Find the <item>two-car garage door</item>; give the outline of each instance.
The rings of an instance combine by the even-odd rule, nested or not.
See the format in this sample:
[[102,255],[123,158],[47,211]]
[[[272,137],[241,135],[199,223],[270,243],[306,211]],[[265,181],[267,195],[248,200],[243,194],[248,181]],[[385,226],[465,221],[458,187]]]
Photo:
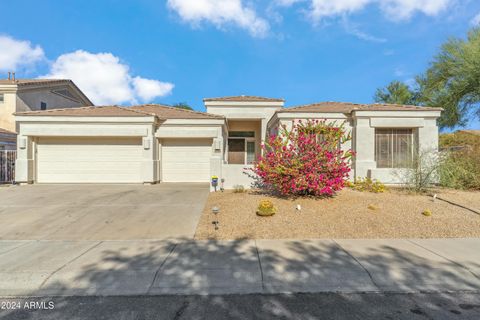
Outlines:
[[72,137],[54,138],[40,138],[37,144],[37,182],[42,183],[142,183],[141,169],[142,159],[142,141],[141,137],[129,138],[89,138],[85,137],[79,138]]
[[[66,137],[59,138],[49,137],[40,137],[37,143],[36,168],[37,182],[42,183],[143,183],[142,171],[143,155],[142,137],[131,138],[114,137],[110,138]],[[160,151],[161,175],[160,180],[164,182],[208,182],[210,178],[210,161],[212,150],[212,139],[172,139],[162,139]]]

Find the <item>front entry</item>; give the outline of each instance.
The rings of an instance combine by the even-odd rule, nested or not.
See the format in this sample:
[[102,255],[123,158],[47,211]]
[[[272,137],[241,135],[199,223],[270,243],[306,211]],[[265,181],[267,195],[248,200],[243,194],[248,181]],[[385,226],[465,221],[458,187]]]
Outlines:
[[255,161],[256,157],[256,149],[255,132],[229,132],[228,147],[228,164],[251,164]]

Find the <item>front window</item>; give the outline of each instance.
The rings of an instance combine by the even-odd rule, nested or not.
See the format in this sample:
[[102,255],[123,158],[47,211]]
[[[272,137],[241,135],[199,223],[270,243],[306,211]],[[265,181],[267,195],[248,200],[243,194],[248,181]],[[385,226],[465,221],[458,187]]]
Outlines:
[[0,104],[3,104],[4,102],[4,94],[2,93],[0,93]]
[[45,102],[41,102],[40,105],[40,109],[43,110],[47,110],[47,103]]
[[413,161],[414,151],[414,129],[375,129],[375,160],[377,164],[377,168],[406,168],[411,167]]
[[232,132],[229,132],[228,147],[228,164],[251,164],[255,161],[256,157],[255,136],[255,132],[245,131],[236,131]]

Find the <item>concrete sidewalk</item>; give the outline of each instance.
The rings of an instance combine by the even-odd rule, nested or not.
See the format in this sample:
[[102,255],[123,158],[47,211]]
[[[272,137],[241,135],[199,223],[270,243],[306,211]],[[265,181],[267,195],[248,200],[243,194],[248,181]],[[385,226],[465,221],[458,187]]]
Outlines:
[[422,292],[467,291],[480,292],[480,239],[370,240],[278,240],[198,241],[176,239],[172,240],[110,241],[0,241],[0,296],[91,295],[209,294],[246,293],[334,292]]

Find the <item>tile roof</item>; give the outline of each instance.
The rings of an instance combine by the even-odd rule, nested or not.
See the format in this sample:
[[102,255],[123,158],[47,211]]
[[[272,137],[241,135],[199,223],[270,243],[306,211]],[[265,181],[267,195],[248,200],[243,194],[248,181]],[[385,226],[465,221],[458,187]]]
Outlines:
[[132,116],[143,117],[148,115],[152,116],[154,114],[150,114],[143,112],[137,111],[127,107],[113,106],[91,106],[87,107],[71,108],[57,109],[53,109],[42,111],[36,111],[18,112],[14,115],[21,116],[106,116]]
[[161,119],[224,119],[224,117],[219,115],[209,114],[211,113],[200,112],[168,106],[156,104],[145,104],[147,105],[132,106],[131,109],[156,115]]
[[0,134],[16,135],[18,134],[15,132],[10,131],[3,128],[0,128]]
[[95,106],[75,108],[53,109],[42,111],[36,111],[18,112],[14,114],[20,116],[94,116],[105,117],[109,116],[118,117],[126,116],[130,117],[155,116],[162,120],[171,119],[224,119],[223,116],[188,110],[167,106],[155,104],[148,104],[129,107],[113,106]]
[[350,113],[354,111],[442,111],[443,109],[439,108],[435,108],[416,106],[405,105],[385,104],[360,104],[340,102],[321,102],[317,103],[292,107],[287,108],[277,111],[280,112],[306,112],[341,113]]
[[204,102],[215,101],[224,101],[245,102],[284,102],[284,99],[275,98],[271,98],[256,96],[241,95],[239,96],[231,96],[223,97],[211,98],[207,98],[203,99]]
[[25,87],[37,85],[69,85],[75,88],[80,94],[85,101],[89,104],[94,105],[90,100],[80,89],[72,80],[68,79],[17,79],[13,80],[5,79],[0,79],[0,85],[16,85],[19,87]]
[[4,79],[0,79],[0,85],[6,85],[10,84],[13,85],[26,86],[30,85],[49,84],[63,84],[72,83],[72,81],[68,79],[18,79],[12,80]]

